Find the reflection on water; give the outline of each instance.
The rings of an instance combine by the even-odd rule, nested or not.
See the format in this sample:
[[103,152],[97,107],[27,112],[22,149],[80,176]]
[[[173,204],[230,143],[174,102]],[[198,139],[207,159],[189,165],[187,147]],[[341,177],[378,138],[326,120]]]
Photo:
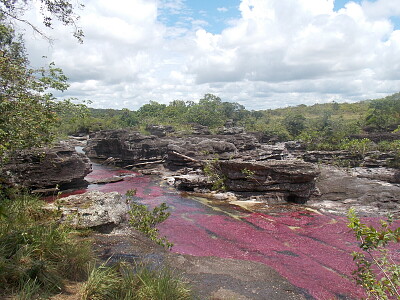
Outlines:
[[165,202],[170,206],[171,217],[159,226],[160,232],[175,244],[171,251],[200,256],[213,256],[256,261],[271,266],[292,283],[302,289],[310,299],[358,299],[364,294],[353,282],[351,273],[354,267],[350,253],[357,249],[357,244],[348,228],[344,217],[323,214],[310,210],[303,206],[289,205],[265,209],[261,212],[252,212],[241,207],[199,198],[184,198],[171,188],[161,186],[159,182],[148,176],[142,176],[134,172],[93,163],[93,171],[85,178],[90,181],[113,176],[125,176],[124,181],[101,185],[90,185],[87,189],[74,192],[79,194],[89,190],[97,190],[105,192],[117,191],[123,194],[128,190],[137,189],[135,200],[153,207]]

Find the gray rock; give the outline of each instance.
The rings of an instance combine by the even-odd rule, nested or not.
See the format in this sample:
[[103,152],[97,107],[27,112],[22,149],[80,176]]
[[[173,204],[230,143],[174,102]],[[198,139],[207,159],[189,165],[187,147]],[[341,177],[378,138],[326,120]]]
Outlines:
[[377,180],[373,180],[366,178],[361,178],[356,176],[350,171],[330,166],[320,166],[321,175],[318,179],[316,184],[320,192],[320,196],[312,197],[308,204],[312,206],[329,212],[340,213],[346,213],[350,207],[354,207],[359,214],[372,215],[381,214],[385,215],[389,212],[400,217],[400,206],[399,202],[400,196],[400,185],[393,184]]
[[83,194],[74,195],[57,200],[56,202],[47,206],[47,208],[61,211],[61,216],[60,221],[78,228],[113,228],[126,220],[127,213],[130,209],[130,206],[122,195],[116,192],[105,193],[98,191],[91,191]]
[[91,165],[89,159],[82,153],[77,153],[72,147],[62,146],[58,146],[51,148],[37,148],[18,152],[1,170],[1,174],[6,175],[6,179],[12,183],[31,189],[47,189],[57,187],[63,189],[85,186],[88,183],[83,179],[91,170]]
[[312,164],[297,160],[280,160],[256,161],[229,160],[227,161],[218,161],[218,168],[223,176],[226,178],[225,183],[227,189],[236,192],[262,192],[275,194],[283,197],[286,201],[298,203],[305,203],[310,196],[315,192],[315,180],[319,173],[318,169]]

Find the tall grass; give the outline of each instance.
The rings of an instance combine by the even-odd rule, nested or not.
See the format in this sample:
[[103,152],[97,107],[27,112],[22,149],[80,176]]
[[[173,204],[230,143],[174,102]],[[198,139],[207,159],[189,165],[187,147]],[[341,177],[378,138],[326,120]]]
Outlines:
[[58,224],[55,213],[42,208],[44,203],[35,197],[23,193],[18,195],[13,199],[0,199],[3,214],[0,218],[0,294],[18,293],[20,299],[33,299],[35,294],[53,293],[62,291],[64,286],[63,279],[80,280],[87,278],[87,264],[92,258],[90,246],[87,242],[79,241],[74,237],[74,232],[71,228]]
[[105,300],[168,300],[172,299],[177,300],[187,300],[192,299],[191,291],[182,279],[173,274],[170,269],[164,268],[153,270],[143,265],[134,268],[130,265],[125,263],[121,263],[110,268],[103,264],[97,267],[92,267],[88,280],[83,286],[80,295],[82,300],[96,300],[100,299]]

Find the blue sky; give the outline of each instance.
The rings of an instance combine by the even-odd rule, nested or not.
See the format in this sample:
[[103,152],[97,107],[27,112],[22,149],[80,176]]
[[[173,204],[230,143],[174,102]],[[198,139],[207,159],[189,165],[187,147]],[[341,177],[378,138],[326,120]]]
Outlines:
[[[58,97],[75,97],[80,100],[91,100],[94,107],[101,107],[137,109],[151,100],[167,104],[175,99],[196,101],[207,93],[215,94],[225,101],[237,102],[249,109],[264,109],[303,104],[309,105],[325,102],[350,102],[383,97],[400,91],[400,0],[356,1],[352,3],[342,0],[337,0],[332,10],[332,0],[91,0],[85,0],[85,10],[80,11],[80,22],[85,34],[84,45],[79,45],[71,36],[69,28],[59,25],[53,31],[54,36],[63,37],[50,45],[33,34],[27,41],[28,54],[35,65],[43,65],[43,54],[49,62],[54,61],[70,79],[71,89]],[[40,16],[40,12],[32,12],[29,20],[34,23]]]
[[[196,20],[204,22],[195,23],[195,26],[200,26],[212,33],[217,34],[230,25],[231,21],[239,19],[240,15],[239,7],[241,0],[184,0],[180,2],[181,8],[180,10],[165,10],[161,9],[159,18],[161,21],[169,26],[183,26],[188,29],[193,28],[193,21]],[[338,11],[340,9],[345,7],[349,0],[334,0],[334,11]],[[400,29],[400,17],[390,17],[396,29]],[[363,0],[353,0],[352,2],[361,4]],[[368,2],[376,2],[376,0],[371,0]]]

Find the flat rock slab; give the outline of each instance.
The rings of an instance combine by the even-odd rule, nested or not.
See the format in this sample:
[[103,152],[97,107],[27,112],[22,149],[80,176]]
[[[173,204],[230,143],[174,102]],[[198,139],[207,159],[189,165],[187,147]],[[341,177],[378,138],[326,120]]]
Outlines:
[[48,205],[48,209],[61,210],[61,216],[60,221],[78,228],[97,228],[107,230],[106,227],[111,229],[126,220],[126,216],[130,208],[130,206],[122,195],[116,192],[105,193],[98,191],[92,191],[82,194],[74,195],[59,199],[54,203]]
[[102,259],[114,262],[122,260],[133,262],[147,261],[152,265],[159,266],[168,265],[190,283],[198,299],[236,299],[240,300],[250,299],[259,300],[272,299],[276,300],[299,299],[306,299],[302,292],[271,268],[263,264],[255,262],[214,257],[198,257],[173,253],[154,243],[140,233],[134,230],[128,230],[123,233],[106,235],[97,233],[94,237],[95,250]]
[[359,178],[358,175],[353,173],[351,168],[350,170],[329,166],[320,166],[321,175],[318,179],[316,184],[321,194],[316,197],[312,197],[308,204],[314,207],[327,212],[346,214],[349,208],[353,206],[360,215],[370,216],[369,215],[375,216],[380,214],[385,215],[390,213],[396,216],[400,216],[400,185],[394,184],[378,180],[374,180],[366,178]]

